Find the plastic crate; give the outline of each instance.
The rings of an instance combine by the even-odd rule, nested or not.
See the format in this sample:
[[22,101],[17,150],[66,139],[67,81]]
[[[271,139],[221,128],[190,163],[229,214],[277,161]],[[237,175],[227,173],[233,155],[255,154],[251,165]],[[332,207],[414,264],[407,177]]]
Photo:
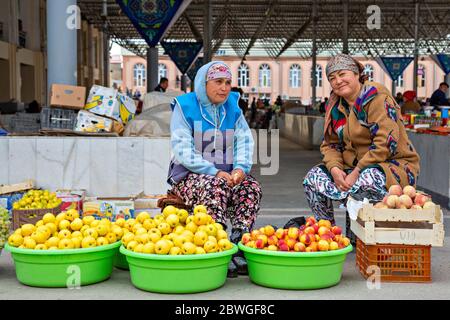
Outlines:
[[431,282],[431,246],[413,245],[386,244],[366,245],[358,238],[356,252],[356,264],[364,278],[374,275],[374,269],[369,270],[369,267],[374,266],[378,267],[380,271],[379,275],[382,282]]
[[40,122],[40,115],[37,113],[18,113],[10,119],[10,131],[14,133],[38,133],[41,127]]
[[74,110],[58,108],[43,108],[41,112],[41,130],[72,130],[75,128],[77,116],[77,112]]

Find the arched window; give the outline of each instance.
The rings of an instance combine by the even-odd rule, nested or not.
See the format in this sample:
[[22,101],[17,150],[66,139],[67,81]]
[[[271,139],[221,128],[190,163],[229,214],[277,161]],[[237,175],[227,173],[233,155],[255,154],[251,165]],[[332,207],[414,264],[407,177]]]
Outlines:
[[247,65],[246,64],[242,64],[239,66],[238,73],[238,87],[248,87],[249,85],[250,80],[249,75],[249,69]]
[[145,87],[146,79],[146,69],[144,65],[140,63],[134,65],[134,85],[137,86],[141,87]]
[[425,66],[423,64],[419,64],[418,67],[417,81],[418,87],[425,87],[425,83],[426,79],[425,77],[426,75],[425,70]]
[[259,69],[259,86],[262,87],[270,87],[271,85],[271,73],[270,66],[267,64],[262,64]]
[[289,77],[289,81],[291,89],[292,88],[297,88],[301,86],[301,67],[297,64],[293,64],[290,68]]
[[167,68],[165,64],[161,63],[158,66],[158,75],[159,73],[158,82],[159,82],[162,77],[167,78]]
[[322,66],[320,65],[316,65],[316,75],[317,83],[316,87],[322,87],[323,80],[322,73]]
[[374,79],[374,69],[372,65],[368,64],[367,63],[364,67],[364,69],[363,73],[369,77],[368,81],[373,81]]
[[404,74],[400,75],[399,76],[395,82],[396,83],[396,87],[404,87],[404,82],[403,75]]

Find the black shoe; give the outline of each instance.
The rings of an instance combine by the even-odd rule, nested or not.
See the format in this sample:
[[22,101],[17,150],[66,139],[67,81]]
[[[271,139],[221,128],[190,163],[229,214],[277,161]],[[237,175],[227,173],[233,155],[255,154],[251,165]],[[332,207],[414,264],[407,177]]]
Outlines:
[[247,262],[244,256],[239,255],[239,252],[233,256],[232,260],[234,263],[237,269],[237,273],[240,275],[248,275],[248,269]]
[[238,270],[236,266],[233,261],[230,261],[228,267],[227,277],[230,278],[234,278],[238,277]]
[[[240,249],[235,255],[234,253],[232,260],[234,263],[237,269],[237,273],[240,275],[248,275],[247,261],[246,260],[244,254]],[[230,240],[232,243],[236,244],[240,242],[243,234],[249,231],[245,230],[233,228],[231,233]]]

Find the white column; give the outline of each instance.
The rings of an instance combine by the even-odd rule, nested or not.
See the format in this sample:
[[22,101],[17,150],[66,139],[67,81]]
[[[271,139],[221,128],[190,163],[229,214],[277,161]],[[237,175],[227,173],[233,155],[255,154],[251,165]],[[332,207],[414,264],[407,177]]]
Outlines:
[[48,91],[53,83],[59,83],[73,85],[77,85],[77,28],[80,28],[79,11],[76,0],[47,0],[47,35],[48,89]]

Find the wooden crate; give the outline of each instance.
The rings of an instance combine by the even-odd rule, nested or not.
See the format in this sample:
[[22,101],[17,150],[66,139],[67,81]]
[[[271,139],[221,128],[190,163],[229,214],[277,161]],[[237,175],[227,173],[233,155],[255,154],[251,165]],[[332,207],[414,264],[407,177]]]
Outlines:
[[362,207],[359,211],[357,220],[351,220],[351,229],[360,240],[366,245],[385,244],[420,245],[428,245],[442,247],[444,240],[444,235],[443,214],[441,208],[437,205],[433,208],[420,210],[402,209],[375,209],[371,203]]
[[0,185],[0,194],[7,194],[15,192],[24,191],[28,190],[33,189],[35,185],[33,180],[28,180],[24,182],[11,185]]

